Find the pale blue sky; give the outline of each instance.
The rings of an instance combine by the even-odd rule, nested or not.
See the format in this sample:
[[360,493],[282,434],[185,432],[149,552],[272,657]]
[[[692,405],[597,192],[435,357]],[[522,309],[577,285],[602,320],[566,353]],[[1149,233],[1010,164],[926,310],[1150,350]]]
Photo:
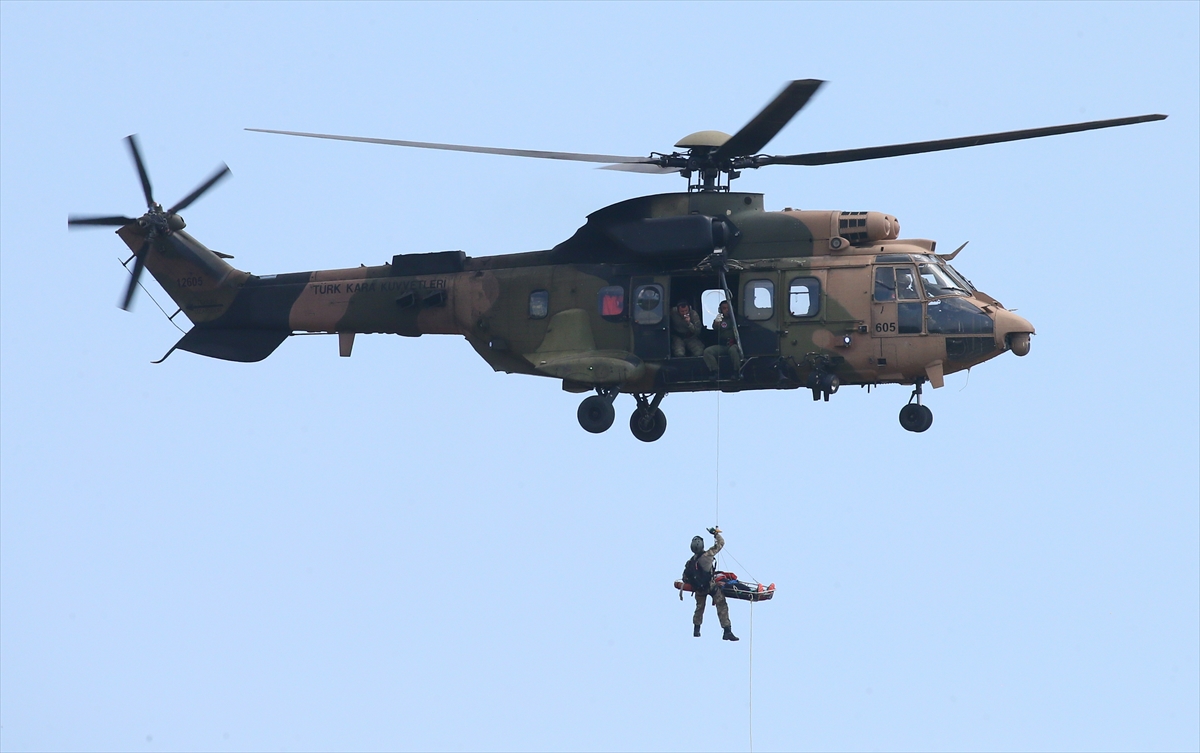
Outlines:
[[[1198,475],[1200,20],[1197,3],[1080,4],[65,4],[0,2],[0,749],[9,750],[747,750],[751,646],[755,750],[1194,750],[1200,747],[1200,493]],[[594,171],[589,165],[304,140],[244,132],[253,127],[553,150],[642,155],[704,128],[734,132],[790,79],[821,78],[830,82],[768,148],[776,154],[838,149],[1161,112],[1163,123],[869,163],[747,171],[735,187],[766,193],[766,206],[885,211],[900,218],[905,236],[968,245],[955,267],[1038,327],[1029,357],[1003,356],[927,395],[937,421],[925,435],[905,433],[895,420],[907,388],[844,389],[825,405],[798,391],[720,397],[719,516],[733,556],[780,593],[768,604],[731,607],[740,644],[721,643],[713,615],[702,640],[690,638],[690,606],[671,590],[694,536],[716,518],[718,397],[670,395],[666,437],[644,446],[623,428],[633,401],[623,397],[611,432],[589,436],[575,424],[576,397],[552,381],[494,374],[459,337],[359,337],[352,359],[337,358],[336,338],[293,338],[262,364],[232,364],[181,353],[151,366],[179,337],[146,297],[120,312],[125,247],[106,231],[67,233],[67,213],[138,213],[142,194],[121,139],[138,132],[159,200],[174,202],[225,160],[235,175],[185,212],[192,234],[256,274],[382,263],[396,253],[461,249],[474,256],[548,248],[573,233],[590,211],[635,195],[680,190],[679,178]]]

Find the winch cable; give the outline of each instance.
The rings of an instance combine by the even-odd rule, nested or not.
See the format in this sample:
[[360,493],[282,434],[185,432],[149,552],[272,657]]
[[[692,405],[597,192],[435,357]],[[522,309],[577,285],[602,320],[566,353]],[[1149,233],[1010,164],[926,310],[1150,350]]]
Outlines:
[[748,649],[748,663],[749,667],[748,690],[748,719],[749,747],[750,753],[753,753],[753,640],[754,628],[753,623],[754,605],[755,601],[750,601],[750,631]]
[[[716,436],[715,459],[714,528],[719,528],[720,472],[721,426],[721,394],[718,375],[718,389],[716,395]],[[750,612],[748,646],[748,717],[749,751],[753,753],[753,644],[754,632],[753,623],[754,601],[750,600]],[[731,553],[730,558],[742,569],[751,580],[756,580]],[[719,569],[718,560],[719,554],[714,559],[714,572]]]
[[716,449],[715,453],[716,457],[715,468],[715,486],[714,503],[715,507],[714,516],[714,526],[719,526],[720,472],[720,438],[721,418],[720,403],[721,393],[719,388],[716,395]]

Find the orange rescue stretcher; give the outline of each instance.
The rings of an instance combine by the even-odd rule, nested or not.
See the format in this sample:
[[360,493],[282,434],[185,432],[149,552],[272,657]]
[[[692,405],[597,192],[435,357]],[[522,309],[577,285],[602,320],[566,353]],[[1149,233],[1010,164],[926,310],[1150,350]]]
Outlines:
[[[737,599],[755,602],[769,600],[773,598],[776,589],[774,582],[767,586],[756,582],[739,580],[734,573],[721,571],[717,571],[714,576],[715,582],[727,599]],[[680,599],[682,599],[684,591],[690,592],[694,590],[692,586],[677,579],[674,583],[674,587],[680,591]]]

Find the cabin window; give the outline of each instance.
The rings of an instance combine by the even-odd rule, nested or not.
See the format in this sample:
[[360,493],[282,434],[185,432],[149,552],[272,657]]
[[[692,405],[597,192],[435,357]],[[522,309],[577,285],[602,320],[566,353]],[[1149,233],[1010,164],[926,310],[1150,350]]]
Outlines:
[[633,311],[634,323],[642,325],[654,325],[662,321],[664,313],[663,302],[663,288],[658,284],[640,285],[634,292],[635,305]]
[[794,278],[789,285],[789,311],[793,317],[809,317],[814,316],[818,313],[820,305],[820,283],[817,278]]
[[599,291],[598,300],[598,305],[601,316],[606,317],[620,317],[624,312],[624,288],[621,286],[606,286]]
[[536,290],[530,293],[528,311],[530,319],[541,319],[547,317],[548,311],[549,293],[545,290]]
[[774,289],[773,281],[761,279],[747,282],[744,291],[744,316],[751,321],[759,321],[770,319],[774,313],[773,293]]

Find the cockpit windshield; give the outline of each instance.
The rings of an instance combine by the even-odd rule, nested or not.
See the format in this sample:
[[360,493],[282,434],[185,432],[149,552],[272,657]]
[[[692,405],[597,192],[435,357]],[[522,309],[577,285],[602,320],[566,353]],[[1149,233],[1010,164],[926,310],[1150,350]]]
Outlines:
[[977,292],[972,283],[964,276],[951,266],[948,262],[944,262],[943,267],[945,270],[959,286],[973,293]]
[[[936,255],[914,254],[911,259],[918,263],[925,263],[935,265],[938,269],[949,277],[953,286],[968,293],[974,293],[978,291],[969,280],[950,265],[948,261]],[[930,297],[936,297],[935,293],[930,293]]]
[[919,264],[919,273],[922,280],[927,298],[936,298],[948,296],[969,296],[969,291],[964,284],[953,279],[939,264],[925,262]]

